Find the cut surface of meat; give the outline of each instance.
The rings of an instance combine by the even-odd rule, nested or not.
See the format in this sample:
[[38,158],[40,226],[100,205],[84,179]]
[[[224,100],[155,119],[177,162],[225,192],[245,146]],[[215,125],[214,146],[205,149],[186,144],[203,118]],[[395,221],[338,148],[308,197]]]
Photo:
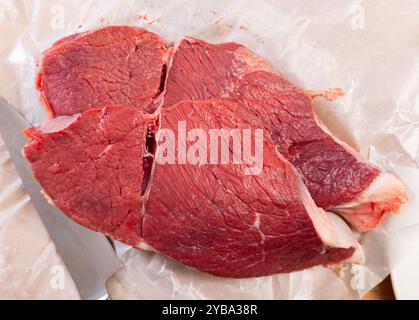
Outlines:
[[338,213],[350,223],[357,226],[358,230],[363,231],[368,231],[376,227],[385,217],[388,212],[396,212],[399,210],[400,204],[406,202],[406,192],[404,184],[392,175],[386,172],[381,172],[379,176],[374,180],[372,184],[353,201],[348,203],[341,204],[333,208],[334,211]]
[[[295,168],[278,153],[269,136],[256,137],[255,129],[265,130],[256,113],[229,99],[216,99],[205,101],[185,101],[162,110],[159,144],[151,187],[145,209],[142,232],[145,243],[160,252],[186,265],[217,276],[243,278],[295,271],[318,265],[328,265],[346,261],[353,256],[355,251],[362,251],[349,228],[336,216],[316,207]],[[245,170],[249,163],[235,160],[234,156],[241,153],[231,144],[228,133],[230,129],[239,130],[244,142],[245,129],[252,132],[253,157],[263,156],[263,169],[257,174],[248,175]],[[216,164],[210,153],[215,151],[219,155],[223,141],[229,148],[227,160],[224,164]],[[204,137],[211,136],[218,128],[224,130],[216,144],[208,144]],[[179,142],[174,149],[166,148],[170,135],[162,134],[166,130],[173,133],[172,139]],[[199,157],[199,162],[181,160],[184,148],[188,157]],[[256,154],[257,141],[263,143],[263,154]],[[177,161],[163,162],[173,151]],[[185,125],[180,130],[179,124]],[[184,128],[187,134],[183,137]]]
[[[237,100],[245,107],[258,114],[281,154],[296,167],[316,204],[320,207],[341,213],[355,227],[362,231],[366,231],[375,227],[389,212],[397,212],[406,199],[406,194],[403,184],[396,178],[384,172],[364,159],[351,148],[332,136],[317,119],[312,109],[311,98],[303,91],[270,70],[269,65],[245,47],[234,43],[227,43],[216,45],[190,38],[184,38],[175,45],[169,66],[163,105],[163,109],[180,101],[229,97]],[[365,197],[371,195],[374,182],[384,174],[386,175],[387,184],[378,195]]]
[[48,121],[36,129],[32,128],[25,131],[30,140],[24,149],[24,154],[32,166],[34,176],[40,183],[50,201],[76,222],[93,230],[105,233],[113,238],[135,246],[141,241],[142,201],[143,188],[149,175],[147,163],[149,157],[153,157],[146,148],[147,135],[151,132],[155,132],[156,120],[154,116],[145,115],[131,107],[121,106],[105,106],[86,111],[82,114],[69,117],[59,117]]
[[364,253],[355,235],[345,222],[335,212],[360,231],[367,231],[376,227],[388,213],[397,212],[406,199],[406,188],[396,177],[371,164],[353,149],[333,136],[312,111],[312,100],[317,95],[334,96],[341,91],[309,94],[276,74],[268,63],[243,46],[234,43],[210,44],[200,40],[184,38],[168,51],[160,37],[143,29],[132,27],[114,26],[69,36],[58,41],[42,56],[37,85],[51,119],[24,132],[30,139],[23,151],[48,200],[79,224],[135,247],[159,252],[187,266],[216,276],[243,278],[292,272],[320,265],[337,266],[345,262],[364,263]]
[[91,108],[108,104],[119,104],[135,107],[141,111],[145,111],[149,109],[156,98],[160,94],[166,51],[163,40],[158,36],[141,28],[122,26],[112,26],[80,34],[73,35],[57,41],[52,47],[43,54],[40,64],[40,70],[37,80],[37,86],[41,93],[41,99],[51,117],[76,114]]

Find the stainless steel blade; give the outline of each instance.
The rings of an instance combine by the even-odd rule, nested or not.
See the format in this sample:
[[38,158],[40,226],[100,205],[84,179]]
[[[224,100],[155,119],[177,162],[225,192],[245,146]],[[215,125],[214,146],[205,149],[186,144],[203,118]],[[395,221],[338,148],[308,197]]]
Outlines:
[[97,299],[106,295],[105,285],[110,276],[121,268],[121,264],[107,238],[103,235],[89,230],[75,223],[56,208],[49,204],[41,192],[41,187],[34,178],[29,164],[22,154],[22,149],[28,139],[21,133],[25,128],[30,127],[29,123],[12,107],[0,96],[0,131],[11,157],[25,188],[55,244],[57,250],[73,279],[83,299]]

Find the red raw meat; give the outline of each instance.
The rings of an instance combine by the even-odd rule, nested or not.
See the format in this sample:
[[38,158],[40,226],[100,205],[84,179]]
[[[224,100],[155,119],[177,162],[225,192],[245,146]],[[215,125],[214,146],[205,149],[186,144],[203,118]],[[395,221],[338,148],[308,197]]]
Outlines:
[[168,70],[163,108],[184,100],[207,99],[226,97],[234,98],[259,115],[270,134],[280,153],[296,167],[316,204],[320,207],[340,213],[354,226],[362,231],[367,231],[377,226],[387,213],[397,212],[406,199],[405,187],[398,179],[370,163],[359,154],[341,141],[331,135],[315,116],[312,107],[311,98],[303,91],[280,76],[270,71],[271,67],[262,59],[246,48],[236,43],[210,44],[203,41],[185,37],[174,47],[172,57]]
[[[110,106],[88,110],[80,115],[59,117],[46,122],[37,129],[30,129],[25,132],[31,139],[23,151],[32,166],[34,174],[50,201],[75,221],[93,230],[105,233],[113,238],[141,248],[150,248],[167,255],[184,264],[215,275],[229,277],[252,277],[299,270],[320,264],[331,265],[350,260],[361,262],[363,258],[362,249],[345,223],[336,216],[316,207],[296,170],[278,154],[268,135],[263,138],[264,147],[263,152],[264,161],[262,173],[258,175],[244,175],[246,165],[236,164],[220,165],[156,164],[151,186],[149,179],[155,152],[154,138],[159,120],[154,116],[144,114],[130,107]],[[175,134],[178,121],[186,121],[187,129],[200,128],[206,132],[211,128],[263,128],[259,118],[234,101],[217,100],[198,102],[185,102],[164,110],[161,119],[163,128],[171,128]]]
[[143,29],[123,26],[114,26],[67,37],[58,41],[48,50],[43,54],[40,65],[40,70],[37,81],[37,86],[41,93],[41,99],[51,117],[65,115],[72,115],[94,107],[109,104],[119,104],[137,107],[141,112],[149,109],[161,91],[161,84],[164,72],[166,50],[163,40],[158,36]]
[[[263,139],[263,169],[260,175],[245,175],[245,164],[189,164],[156,164],[143,222],[143,236],[146,243],[156,250],[186,265],[217,276],[242,278],[290,272],[322,264],[326,265],[339,263],[348,260],[358,248],[357,260],[362,251],[349,228],[337,216],[316,207],[295,168],[277,153],[275,146],[266,133]],[[247,129],[264,128],[256,113],[246,109],[235,101],[221,100],[204,101],[186,101],[162,110],[161,119],[161,129],[171,129],[179,139],[178,123],[186,122],[186,133],[197,128],[208,135],[210,129]],[[187,149],[196,142],[188,141]],[[230,147],[230,159],[234,158]]]
[[146,115],[130,107],[118,106],[109,106],[91,109],[80,115],[59,117],[46,122],[39,128],[26,130],[25,134],[31,139],[24,149],[24,154],[32,166],[34,176],[39,182],[50,201],[76,222],[93,230],[105,233],[113,238],[131,245],[137,245],[141,239],[142,198],[147,186],[150,172],[150,160],[152,156],[146,148],[147,135],[156,131],[155,125],[157,120],[154,116]]
[[[159,36],[142,29],[131,27],[107,27],[95,31],[69,36],[58,41],[43,55],[38,80],[42,100],[53,118],[38,127],[24,131],[30,140],[23,150],[49,200],[75,221],[89,228],[136,247],[158,251],[186,265],[217,276],[242,278],[292,272],[319,265],[334,265],[346,262],[364,262],[363,252],[354,235],[343,220],[317,206],[337,212],[360,231],[372,230],[389,212],[396,212],[406,199],[405,187],[398,179],[370,163],[348,146],[332,136],[313,113],[311,96],[273,72],[269,65],[243,46],[233,43],[215,45],[186,37],[168,52]],[[166,152],[156,141],[169,128],[177,136],[179,123],[185,123],[187,133],[194,129],[207,137],[213,129],[261,130],[263,134],[263,163],[260,173],[252,175],[245,174],[249,164],[241,162],[213,163],[208,154],[204,163],[178,162],[165,165],[156,160]],[[184,139],[188,150],[196,144],[193,140],[177,137],[176,143]],[[237,154],[235,148],[226,148],[231,159]]]

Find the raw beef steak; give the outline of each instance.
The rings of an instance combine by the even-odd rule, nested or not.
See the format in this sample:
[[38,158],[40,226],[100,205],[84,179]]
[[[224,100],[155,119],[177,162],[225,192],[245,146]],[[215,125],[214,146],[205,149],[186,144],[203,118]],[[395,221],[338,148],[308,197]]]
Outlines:
[[108,104],[120,104],[135,107],[142,111],[146,111],[153,103],[156,97],[160,94],[166,50],[163,40],[158,36],[143,29],[124,26],[114,26],[67,37],[58,41],[48,50],[43,54],[40,64],[40,70],[37,80],[37,86],[41,93],[41,98],[50,116],[71,115],[81,112],[90,108]]
[[[244,138],[244,129],[253,131],[264,126],[254,111],[244,107],[232,100],[219,99],[206,101],[185,101],[162,110],[161,119],[160,141],[154,173],[143,222],[143,237],[146,244],[156,250],[186,265],[217,276],[242,278],[290,272],[318,265],[336,264],[348,260],[356,252],[354,259],[362,261],[362,250],[345,223],[336,216],[316,207],[308,191],[294,167],[279,155],[268,134],[258,138],[263,144],[263,167],[260,174],[245,175],[247,164],[233,163],[234,155],[242,154],[230,144],[228,136],[221,135],[218,144],[207,145],[198,152],[195,147],[215,129],[240,129]],[[210,152],[220,152],[222,141],[227,142],[228,157],[224,164],[217,164]],[[166,129],[171,131],[177,144],[175,149],[161,148],[170,141],[169,135],[161,135]],[[168,153],[176,154],[176,161],[162,163],[162,159],[170,159]],[[177,128],[183,123],[189,138]],[[182,148],[190,158],[185,161]],[[199,155],[200,161],[192,164]],[[252,144],[256,149],[256,139]],[[185,143],[186,148],[181,146],[181,142]]]
[[185,38],[175,45],[169,66],[163,108],[184,100],[224,97],[234,98],[246,107],[259,115],[270,134],[280,153],[296,167],[317,205],[323,208],[340,213],[354,226],[361,231],[367,231],[377,226],[387,213],[396,212],[406,200],[405,187],[398,179],[373,165],[348,146],[331,135],[322,125],[313,112],[311,101],[312,97],[278,75],[269,71],[271,67],[248,49],[238,44],[230,43],[215,45],[191,38]]
[[141,238],[142,210],[142,196],[146,189],[151,168],[152,156],[146,148],[147,135],[156,131],[156,120],[154,116],[146,115],[130,107],[118,106],[110,106],[86,110],[82,115],[64,116],[49,120],[37,129],[29,129],[24,133],[31,139],[24,149],[24,154],[31,164],[35,177],[40,183],[50,201],[76,222],[93,230],[105,233],[113,238],[131,245],[137,245]]

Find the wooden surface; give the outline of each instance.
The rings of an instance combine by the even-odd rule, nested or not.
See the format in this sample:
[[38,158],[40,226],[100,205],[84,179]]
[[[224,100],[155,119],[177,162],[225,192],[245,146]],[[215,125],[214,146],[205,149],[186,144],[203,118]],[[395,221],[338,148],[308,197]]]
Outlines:
[[390,277],[387,277],[384,281],[375,288],[370,291],[364,298],[364,300],[393,300],[395,299],[393,289],[391,283]]

